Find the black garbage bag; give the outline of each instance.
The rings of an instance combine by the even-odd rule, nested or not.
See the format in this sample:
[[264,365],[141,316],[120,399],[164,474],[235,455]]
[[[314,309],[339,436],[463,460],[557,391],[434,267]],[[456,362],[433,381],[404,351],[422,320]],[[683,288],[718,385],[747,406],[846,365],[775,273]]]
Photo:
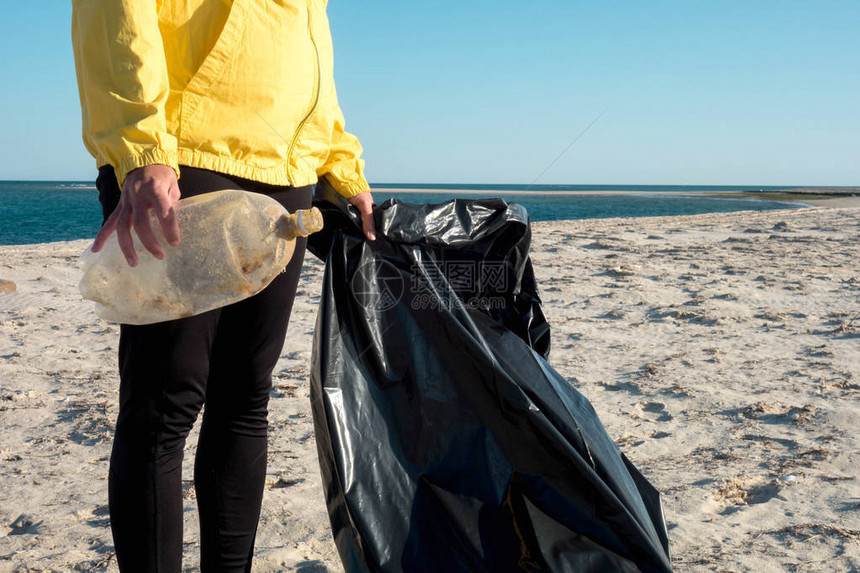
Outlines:
[[317,445],[333,534],[346,572],[660,572],[671,571],[667,538],[658,492],[635,469],[608,436],[589,402],[548,364],[549,336],[528,256],[530,233],[526,210],[500,200],[454,201],[438,205],[417,205],[390,200],[376,209],[377,241],[364,241],[357,212],[321,185],[327,198],[316,203],[324,212],[326,231],[312,237],[308,248],[327,263],[314,342],[311,394]]

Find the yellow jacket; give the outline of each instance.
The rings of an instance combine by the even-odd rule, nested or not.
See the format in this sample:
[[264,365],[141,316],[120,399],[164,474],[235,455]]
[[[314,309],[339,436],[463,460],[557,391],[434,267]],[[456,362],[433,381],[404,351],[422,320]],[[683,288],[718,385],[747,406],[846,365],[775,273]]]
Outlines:
[[73,0],[72,34],[82,112],[84,142],[98,165],[114,165],[120,185],[129,171],[148,164],[185,165],[213,170],[269,184],[302,186],[314,183],[324,174],[339,193],[349,197],[368,189],[358,139],[344,130],[344,117],[338,105],[333,77],[332,45],[324,0]]

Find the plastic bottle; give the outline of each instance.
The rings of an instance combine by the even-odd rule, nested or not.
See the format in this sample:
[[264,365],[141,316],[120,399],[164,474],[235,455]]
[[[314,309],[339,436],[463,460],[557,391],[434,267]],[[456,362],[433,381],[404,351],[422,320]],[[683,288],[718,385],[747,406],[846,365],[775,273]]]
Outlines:
[[110,241],[96,254],[89,247],[80,258],[80,267],[84,274],[79,286],[82,297],[96,302],[96,314],[106,321],[130,324],[148,324],[195,315],[242,300],[262,290],[281,272],[292,257],[296,237],[305,236],[322,228],[322,216],[316,208],[289,214],[277,201],[263,194],[232,190],[224,190],[182,199],[174,206],[182,239],[177,247],[168,246],[153,212],[150,223],[166,254],[163,260],[158,260],[143,247],[136,235],[132,233],[139,264],[130,268],[115,239]]

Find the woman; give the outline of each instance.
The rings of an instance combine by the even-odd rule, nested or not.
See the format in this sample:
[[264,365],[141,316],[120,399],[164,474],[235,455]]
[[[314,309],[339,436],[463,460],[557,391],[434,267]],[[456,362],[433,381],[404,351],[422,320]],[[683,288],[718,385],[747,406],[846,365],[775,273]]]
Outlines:
[[[365,178],[359,141],[345,130],[333,82],[332,48],[324,0],[185,0],[73,0],[73,40],[82,110],[84,143],[100,167],[97,183],[106,220],[92,248],[99,251],[114,232],[130,266],[138,264],[131,237],[132,228],[148,251],[160,259],[165,253],[148,221],[153,209],[167,243],[174,245],[181,240],[172,209],[178,198],[228,188],[269,194],[291,211],[310,206],[312,187],[322,175],[360,210],[367,239],[373,240],[372,198]],[[120,571],[180,571],[182,551],[182,505],[181,468],[185,439],[205,403],[195,463],[195,485],[201,525],[202,571],[249,571],[266,470],[266,414],[272,371],[282,349],[305,247],[302,239],[290,264],[263,292],[242,302],[193,317],[145,326],[122,325],[119,344],[120,406],[110,465],[109,493],[112,528]]]

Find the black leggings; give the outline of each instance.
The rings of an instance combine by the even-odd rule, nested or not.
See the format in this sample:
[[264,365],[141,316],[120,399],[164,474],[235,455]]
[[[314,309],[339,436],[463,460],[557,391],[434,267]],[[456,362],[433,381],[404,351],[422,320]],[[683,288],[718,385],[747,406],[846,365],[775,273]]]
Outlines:
[[[307,240],[299,239],[291,262],[265,290],[243,301],[193,317],[143,326],[121,325],[119,349],[120,404],[110,465],[109,496],[111,523],[118,563],[121,572],[180,572],[182,555],[183,497],[181,471],[184,444],[201,408],[205,407],[196,454],[194,476],[201,531],[201,569],[205,572],[249,571],[262,500],[267,461],[267,411],[272,371],[282,350]],[[292,188],[266,185],[205,170],[182,167],[179,185],[183,197],[229,188],[269,194],[291,211],[311,207],[312,187]],[[112,167],[101,168],[97,183],[105,219],[119,202],[119,191]]]

